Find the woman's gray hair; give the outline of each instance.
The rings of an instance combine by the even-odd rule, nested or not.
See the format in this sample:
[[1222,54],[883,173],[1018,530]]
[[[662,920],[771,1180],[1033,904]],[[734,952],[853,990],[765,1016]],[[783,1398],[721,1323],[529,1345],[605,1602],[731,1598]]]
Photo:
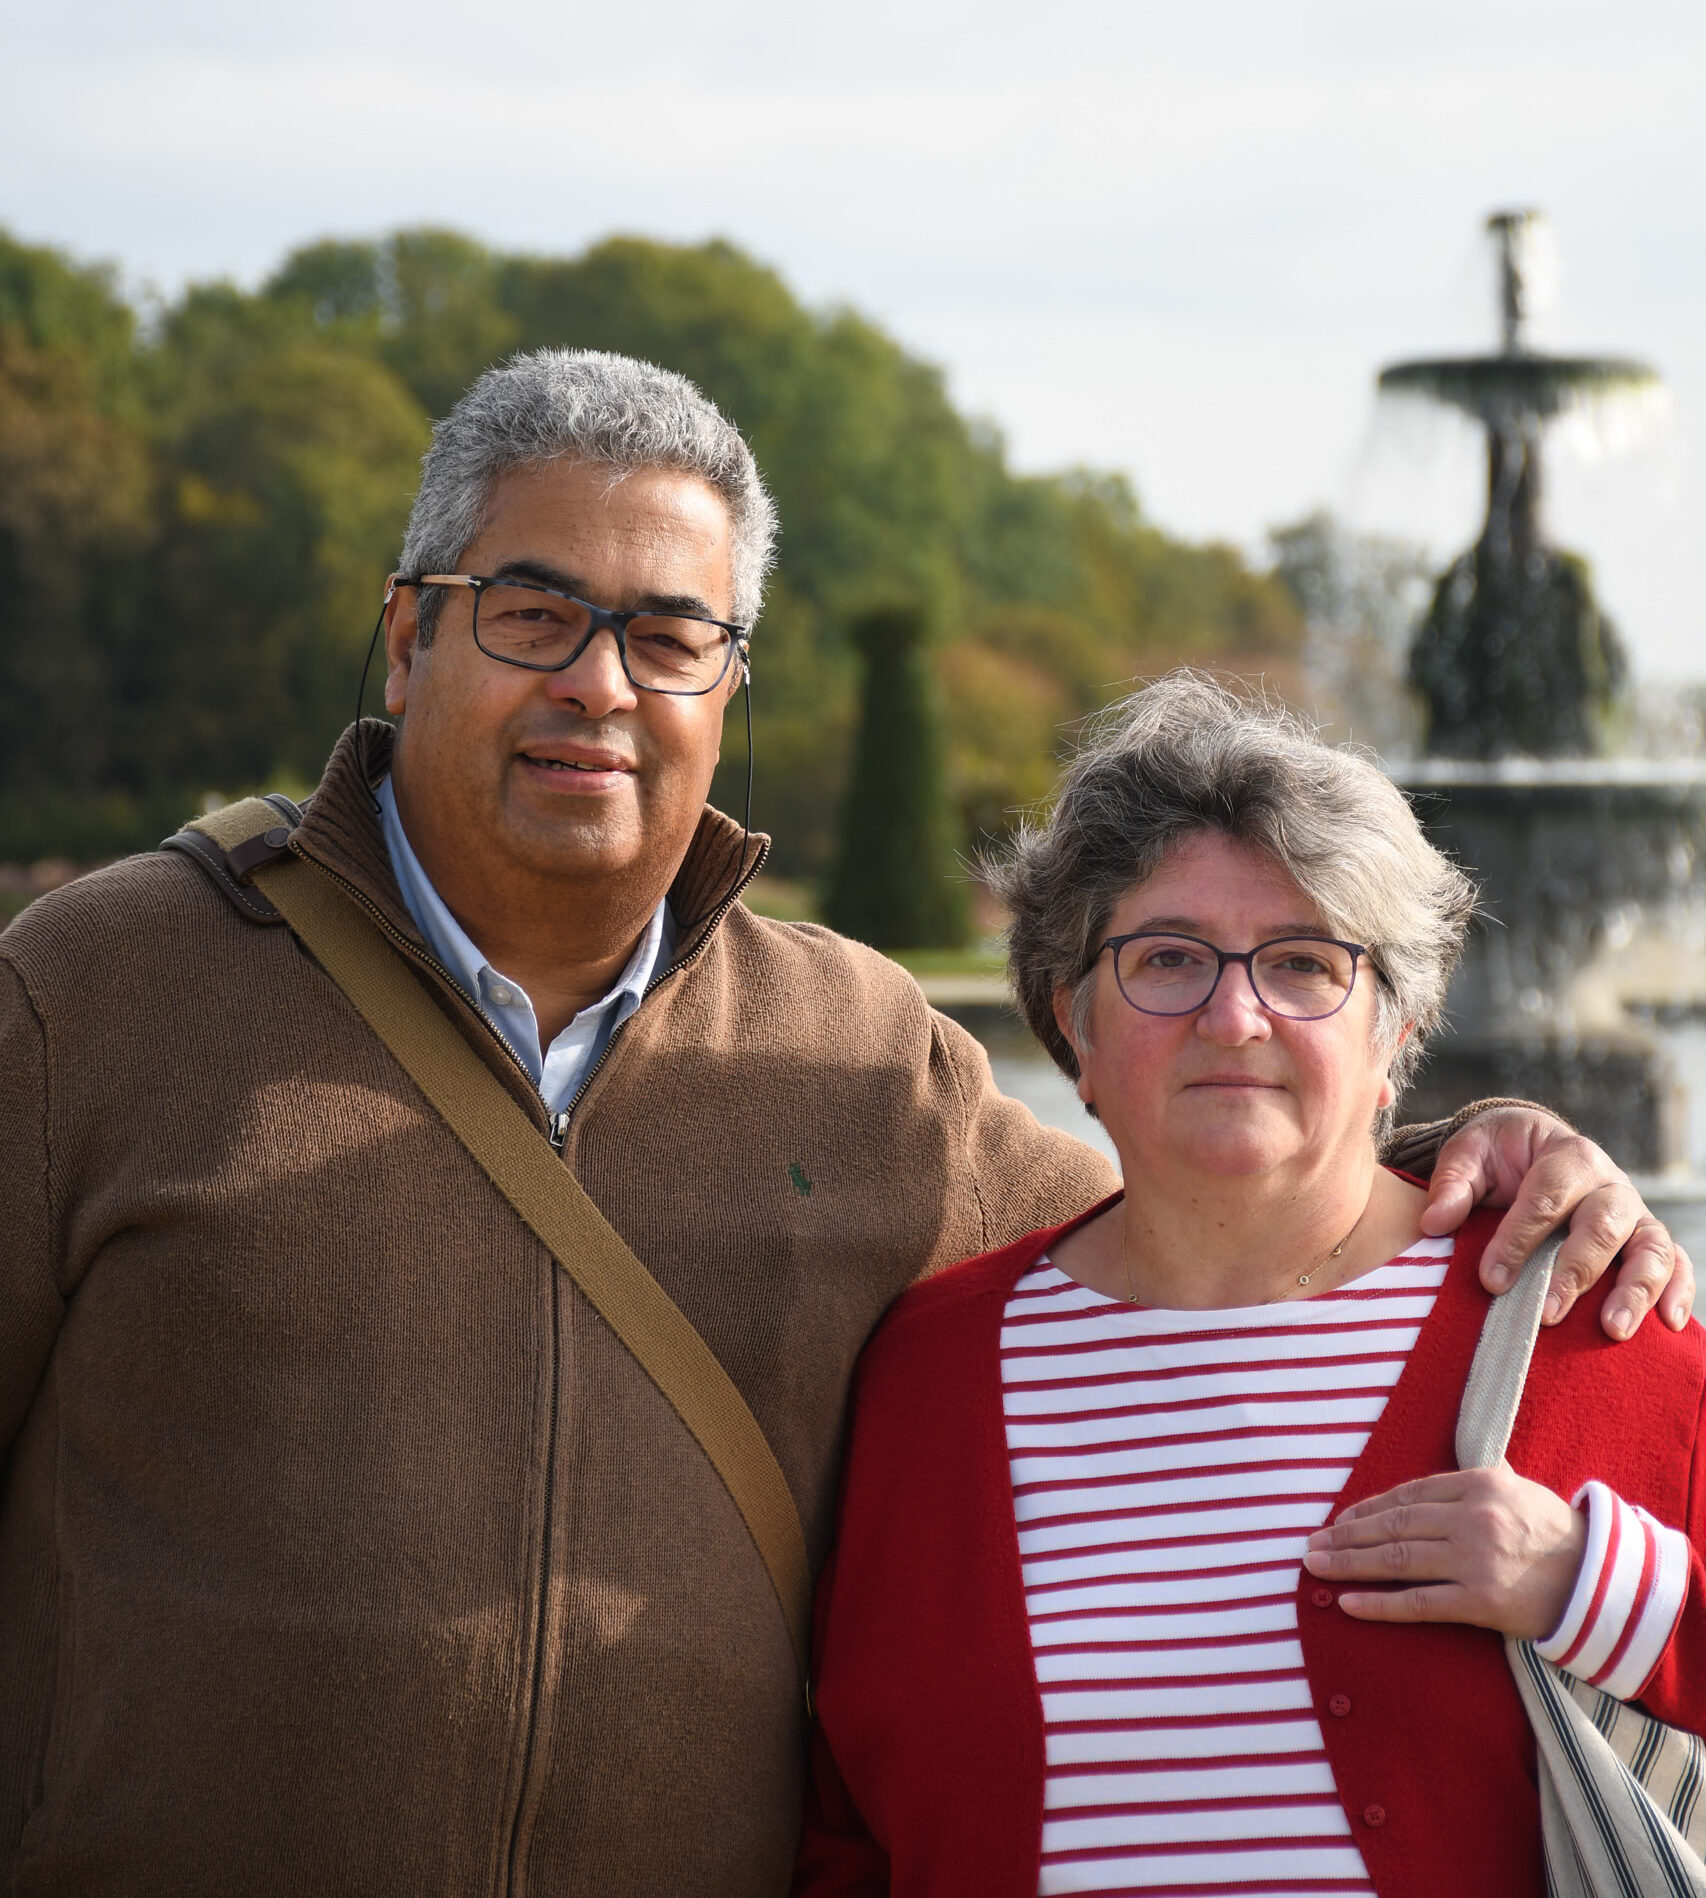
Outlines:
[[1241,697],[1203,675],[1181,671],[1166,676],[1101,714],[1066,771],[1054,807],[1043,822],[1023,824],[1008,849],[984,864],[991,885],[1010,907],[1010,976],[1029,1027],[1068,1077],[1078,1077],[1078,1057],[1053,1015],[1056,991],[1071,990],[1074,1036],[1083,1044],[1098,955],[1117,902],[1153,877],[1173,850],[1193,836],[1218,832],[1261,851],[1297,884],[1333,935],[1366,945],[1377,970],[1376,1046],[1392,1048],[1391,1079],[1401,1088],[1414,1071],[1423,1038],[1436,1027],[1475,903],[1475,888],[1460,868],[1427,841],[1404,796],[1369,756],[1352,747],[1332,747],[1306,722],[1262,696]]
[[[639,469],[663,468],[701,477],[723,498],[732,520],[733,619],[749,628],[758,617],[777,532],[776,512],[747,444],[733,423],[685,377],[648,363],[609,352],[547,348],[519,355],[481,375],[435,427],[405,536],[398,570],[406,577],[451,571],[480,531],[494,485],[503,473],[556,459],[580,459],[608,465],[614,482]],[[420,604],[421,637],[429,641],[443,595],[427,589]]]

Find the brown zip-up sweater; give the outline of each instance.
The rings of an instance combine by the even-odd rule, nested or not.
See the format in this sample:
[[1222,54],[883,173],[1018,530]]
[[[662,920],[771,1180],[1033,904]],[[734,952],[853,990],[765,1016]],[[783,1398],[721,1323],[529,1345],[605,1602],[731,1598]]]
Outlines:
[[[101,870],[36,903],[0,937],[0,1859],[15,1894],[503,1894],[507,1898],[784,1892],[796,1833],[804,1718],[793,1658],[768,1579],[727,1493],[676,1416],[265,902],[164,851]],[[887,1304],[920,1274],[1075,1213],[1112,1184],[1103,1161],[995,1092],[983,1052],[886,959],[819,928],[760,920],[731,898],[765,849],[708,809],[670,895],[680,947],[579,1094],[563,1157],[709,1342],[754,1408],[799,1502],[815,1564],[825,1552],[844,1397],[856,1353]],[[354,892],[547,1135],[532,1082],[432,958],[402,903],[348,733],[291,844]]]

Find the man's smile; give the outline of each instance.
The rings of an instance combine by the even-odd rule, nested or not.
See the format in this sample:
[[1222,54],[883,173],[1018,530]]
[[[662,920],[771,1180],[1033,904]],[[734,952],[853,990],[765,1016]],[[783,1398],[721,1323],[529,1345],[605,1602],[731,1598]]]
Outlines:
[[631,758],[611,749],[559,742],[526,747],[517,754],[530,777],[551,782],[553,790],[584,794],[612,790],[636,773],[637,766]]

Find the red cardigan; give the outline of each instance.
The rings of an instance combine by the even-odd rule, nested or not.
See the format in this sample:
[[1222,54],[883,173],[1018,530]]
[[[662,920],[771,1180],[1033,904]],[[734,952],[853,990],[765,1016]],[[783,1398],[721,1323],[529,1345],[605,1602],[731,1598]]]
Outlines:
[[[867,1347],[857,1373],[835,1550],[817,1591],[813,1763],[795,1892],[926,1898],[1035,1898],[1038,1887],[1044,1770],[1042,1715],[1023,1595],[1003,1419],[998,1336],[1015,1283],[1068,1227],[1049,1229],[953,1268],[903,1295]],[[1498,1637],[1479,1628],[1361,1624],[1335,1608],[1335,1592],[1300,1571],[1297,1614],[1306,1667],[1339,1795],[1380,1898],[1545,1898],[1532,1740]],[[1614,1345],[1600,1333],[1595,1297],[1541,1337],[1508,1458],[1515,1469],[1567,1496],[1592,1476],[1688,1534],[1693,1547],[1687,1600],[1676,1636],[1642,1693],[1643,1705],[1674,1724],[1706,1729],[1706,1453],[1702,1455],[1706,1334],[1693,1322],[1679,1335],[1650,1320],[1632,1342]],[[1342,1495],[1346,1504],[1417,1476],[1453,1468],[1455,1415],[1487,1303],[1475,1267],[1495,1222],[1478,1214],[1465,1225],[1433,1311]]]

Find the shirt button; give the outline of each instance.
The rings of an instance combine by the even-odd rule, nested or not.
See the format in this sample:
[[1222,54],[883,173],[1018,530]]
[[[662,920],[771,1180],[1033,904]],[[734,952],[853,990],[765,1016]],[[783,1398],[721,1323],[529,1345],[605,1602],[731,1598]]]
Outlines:
[[1377,1828],[1385,1824],[1387,1815],[1384,1808],[1377,1804],[1370,1804],[1364,1808],[1362,1816],[1365,1823],[1372,1828]]
[[1345,1717],[1351,1712],[1351,1701],[1349,1696],[1342,1693],[1335,1693],[1328,1698],[1328,1710],[1334,1717]]
[[508,1006],[515,999],[514,992],[510,987],[502,983],[493,983],[489,990],[489,998],[494,1005],[500,1007]]
[[1334,1597],[1332,1592],[1329,1588],[1319,1587],[1312,1591],[1311,1600],[1314,1606],[1319,1609],[1324,1609],[1333,1605]]

